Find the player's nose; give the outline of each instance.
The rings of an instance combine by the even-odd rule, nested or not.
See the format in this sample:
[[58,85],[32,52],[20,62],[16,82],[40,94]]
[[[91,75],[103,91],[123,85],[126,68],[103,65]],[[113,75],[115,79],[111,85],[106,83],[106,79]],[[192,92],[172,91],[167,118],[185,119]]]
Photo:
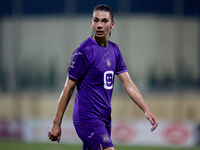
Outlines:
[[102,28],[102,24],[103,23],[99,22],[98,21],[97,28]]

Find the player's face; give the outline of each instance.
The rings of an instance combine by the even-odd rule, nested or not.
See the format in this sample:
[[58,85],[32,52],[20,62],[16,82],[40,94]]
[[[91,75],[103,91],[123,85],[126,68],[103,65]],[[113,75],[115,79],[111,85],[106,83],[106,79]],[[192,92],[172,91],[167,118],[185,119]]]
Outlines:
[[91,27],[93,30],[94,36],[97,38],[104,38],[108,39],[109,38],[110,30],[114,27],[114,23],[111,19],[109,12],[103,11],[95,11],[93,14],[92,20],[91,23]]

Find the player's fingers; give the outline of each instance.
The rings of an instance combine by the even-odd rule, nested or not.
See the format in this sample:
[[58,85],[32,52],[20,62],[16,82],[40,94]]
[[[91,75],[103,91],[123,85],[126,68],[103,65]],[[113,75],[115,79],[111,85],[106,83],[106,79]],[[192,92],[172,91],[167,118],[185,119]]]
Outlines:
[[51,133],[49,131],[48,134],[49,139],[51,139]]
[[56,141],[57,140],[57,136],[52,135],[49,131],[48,133],[48,136],[51,141]]
[[154,122],[152,118],[149,118],[149,120],[152,126],[154,125]]
[[60,141],[60,139],[57,139],[57,143],[61,142]]
[[60,140],[60,134],[57,138],[57,141],[59,144]]
[[152,126],[151,131],[155,130],[154,129],[154,122],[152,118],[150,117],[146,118],[148,119],[150,123],[153,127]]
[[51,136],[50,139],[52,141],[57,141],[57,137],[53,136]]
[[146,112],[145,114],[147,119],[148,119],[153,127],[152,126],[151,131],[155,130],[157,128],[158,124],[156,117],[151,113]]
[[154,121],[152,117],[153,116],[148,116],[147,118],[152,126],[154,125]]
[[157,119],[156,118],[152,118],[152,121],[154,122],[151,123],[153,127],[152,126],[151,131],[153,131],[157,128],[158,124]]
[[151,131],[153,131],[157,128],[158,124],[154,124],[154,125],[151,129]]

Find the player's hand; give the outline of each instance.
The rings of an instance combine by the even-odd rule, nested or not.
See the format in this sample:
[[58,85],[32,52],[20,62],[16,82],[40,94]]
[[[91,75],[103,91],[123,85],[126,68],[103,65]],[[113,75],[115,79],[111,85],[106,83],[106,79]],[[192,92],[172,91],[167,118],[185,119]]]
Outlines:
[[50,128],[48,132],[48,136],[51,141],[57,141],[59,143],[61,136],[61,127],[59,125],[53,124]]
[[151,111],[146,111],[145,114],[146,117],[150,122],[153,127],[152,126],[151,131],[154,131],[157,127],[158,125],[157,118],[155,117],[156,116],[152,114]]

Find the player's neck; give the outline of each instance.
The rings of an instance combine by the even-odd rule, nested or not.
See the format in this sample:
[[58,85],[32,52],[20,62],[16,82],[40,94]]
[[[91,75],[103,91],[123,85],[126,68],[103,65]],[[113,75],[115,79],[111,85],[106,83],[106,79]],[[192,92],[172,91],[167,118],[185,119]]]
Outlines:
[[108,39],[106,38],[100,38],[93,36],[91,37],[100,45],[106,47],[108,42]]

